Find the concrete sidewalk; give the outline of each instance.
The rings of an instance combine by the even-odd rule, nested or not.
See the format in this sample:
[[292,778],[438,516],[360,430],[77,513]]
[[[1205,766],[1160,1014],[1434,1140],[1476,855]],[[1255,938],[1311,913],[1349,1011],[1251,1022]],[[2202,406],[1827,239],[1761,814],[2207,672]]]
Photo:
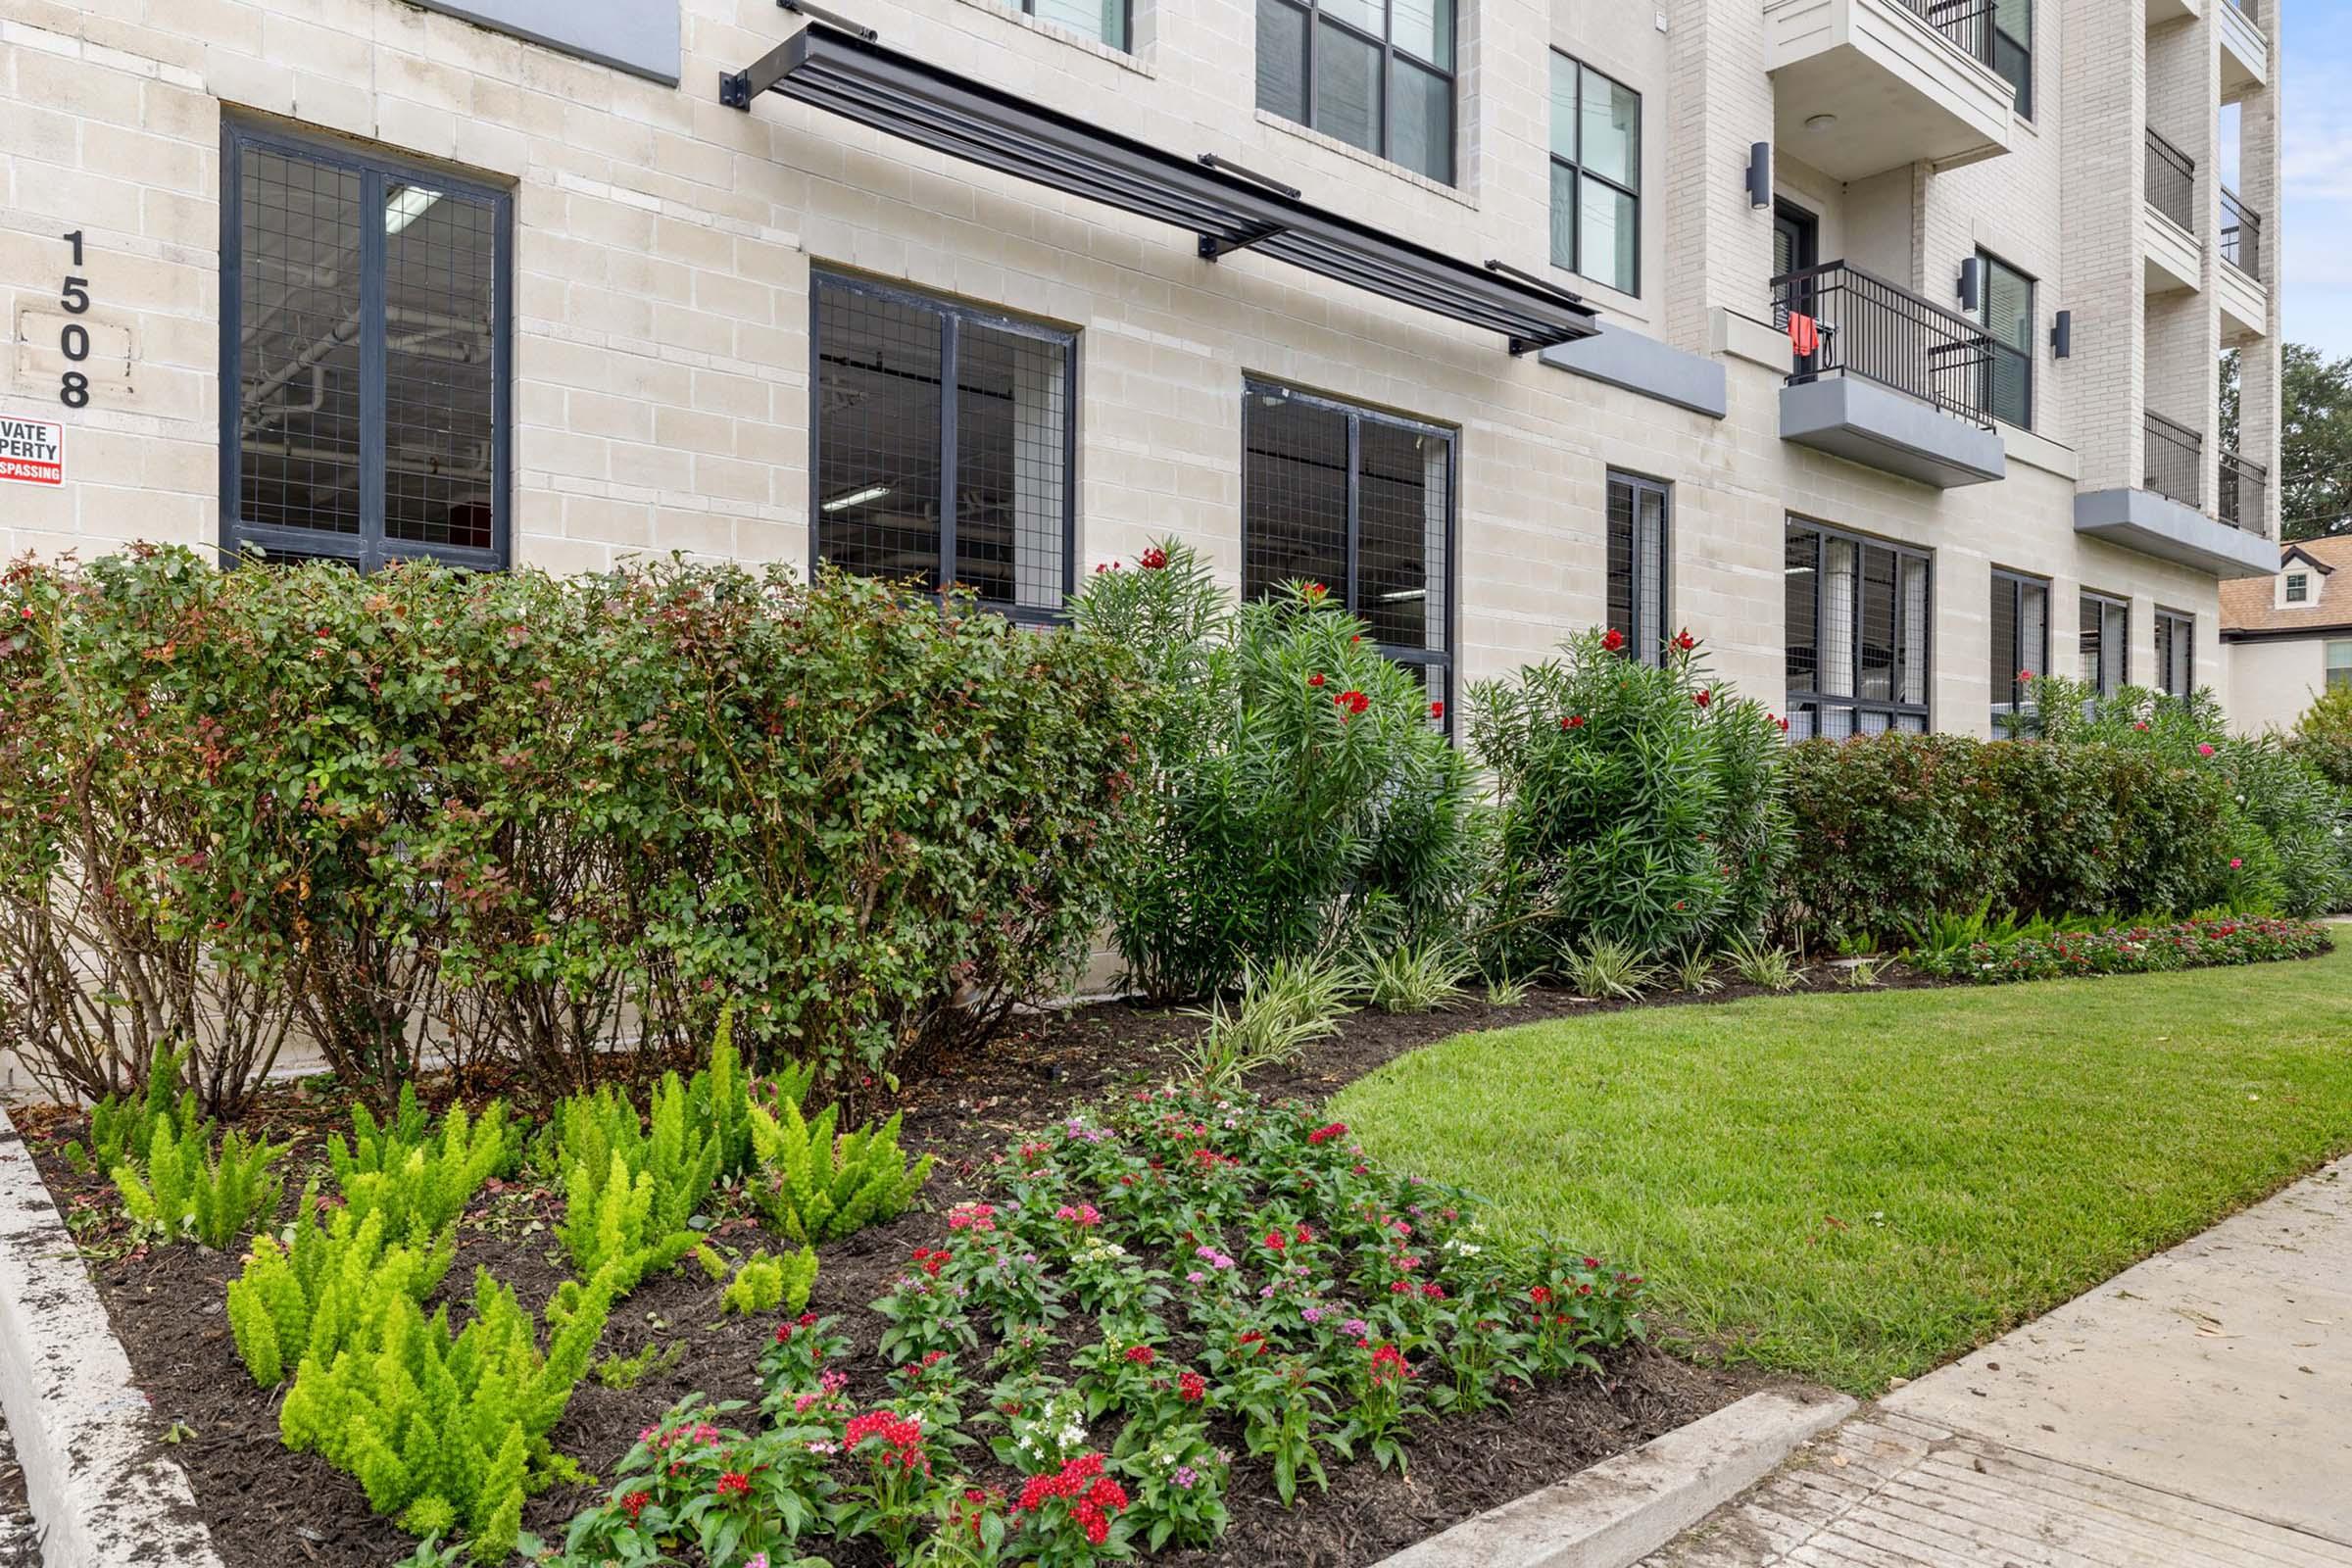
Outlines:
[[2352,1568],[2352,1159],[2334,1165],[1959,1361],[1894,1392],[1803,1450],[1773,1476],[1648,1559],[1643,1568]]

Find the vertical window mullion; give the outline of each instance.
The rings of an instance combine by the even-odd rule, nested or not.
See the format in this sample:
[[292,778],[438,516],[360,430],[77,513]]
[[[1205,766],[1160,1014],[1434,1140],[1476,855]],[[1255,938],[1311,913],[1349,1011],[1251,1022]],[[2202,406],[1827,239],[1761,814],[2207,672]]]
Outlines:
[[1361,416],[1350,413],[1347,422],[1347,474],[1345,488],[1346,605],[1350,613],[1361,614],[1359,600]]
[[368,167],[361,174],[361,387],[360,391],[361,562],[363,570],[373,570],[384,561],[386,462],[387,356],[386,345],[387,245],[384,173]]
[[956,582],[956,550],[957,434],[959,395],[959,372],[958,362],[960,319],[955,312],[940,311],[941,323],[940,569],[937,581],[942,593]]

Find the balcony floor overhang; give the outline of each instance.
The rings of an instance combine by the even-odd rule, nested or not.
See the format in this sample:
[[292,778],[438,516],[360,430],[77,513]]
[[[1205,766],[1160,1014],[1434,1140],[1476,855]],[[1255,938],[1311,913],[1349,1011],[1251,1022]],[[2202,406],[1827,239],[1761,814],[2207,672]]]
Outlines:
[[2219,522],[2187,505],[2145,489],[2112,489],[2080,494],[2076,502],[2076,532],[2146,555],[2227,578],[2268,576],[2278,570],[2278,547],[2266,537]]
[[1776,148],[1839,180],[1854,181],[1916,162],[1947,169],[2005,154],[2015,140],[2015,89],[1987,65],[1961,48],[1900,0],[1770,0],[1765,9],[1767,68],[1773,77]]
[[885,47],[870,38],[813,20],[747,71],[721,76],[720,101],[743,111],[769,90],[991,170],[1194,232],[1204,261],[1248,249],[1345,284],[1504,336],[1515,355],[1574,341],[1593,334],[1597,313],[1575,295],[1495,260],[1478,266],[1309,205],[1294,189],[1203,155],[1193,159],[1153,147]]
[[2005,445],[1998,431],[1963,421],[1926,403],[1861,377],[1843,376],[1787,384],[1781,398],[1782,438],[1943,490],[1998,480],[2006,476]]

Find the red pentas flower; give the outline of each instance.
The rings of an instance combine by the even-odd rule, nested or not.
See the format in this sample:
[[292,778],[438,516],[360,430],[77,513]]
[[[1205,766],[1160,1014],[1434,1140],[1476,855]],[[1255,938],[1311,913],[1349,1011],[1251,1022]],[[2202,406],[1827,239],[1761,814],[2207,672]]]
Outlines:
[[728,1471],[721,1474],[714,1488],[715,1496],[722,1497],[748,1495],[751,1489],[751,1478],[743,1472]]
[[1131,1348],[1125,1352],[1125,1359],[1129,1362],[1149,1367],[1155,1361],[1155,1352],[1152,1347],[1139,1345]]
[[643,1491],[634,1491],[620,1498],[620,1505],[632,1523],[636,1522],[644,1509],[651,1500],[649,1494]]
[[929,1276],[937,1276],[945,1262],[950,1261],[953,1255],[943,1250],[918,1249],[912,1250],[911,1258]]
[[1307,1140],[1310,1145],[1317,1146],[1337,1138],[1345,1136],[1348,1131],[1348,1125],[1342,1122],[1334,1122],[1310,1133]]
[[1204,1399],[1206,1390],[1205,1381],[1201,1375],[1196,1372],[1187,1371],[1181,1374],[1178,1383],[1178,1393],[1181,1399],[1187,1402],[1200,1402]]

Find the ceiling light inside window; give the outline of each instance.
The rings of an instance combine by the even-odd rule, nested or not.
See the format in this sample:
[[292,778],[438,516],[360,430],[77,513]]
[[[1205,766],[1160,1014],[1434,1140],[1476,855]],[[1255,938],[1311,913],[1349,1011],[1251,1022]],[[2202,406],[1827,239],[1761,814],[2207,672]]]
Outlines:
[[864,503],[881,499],[891,494],[891,487],[886,485],[874,485],[821,502],[820,510],[827,514],[834,514]]
[[387,200],[385,210],[386,236],[398,235],[441,200],[441,193],[421,186],[408,185],[397,188]]

